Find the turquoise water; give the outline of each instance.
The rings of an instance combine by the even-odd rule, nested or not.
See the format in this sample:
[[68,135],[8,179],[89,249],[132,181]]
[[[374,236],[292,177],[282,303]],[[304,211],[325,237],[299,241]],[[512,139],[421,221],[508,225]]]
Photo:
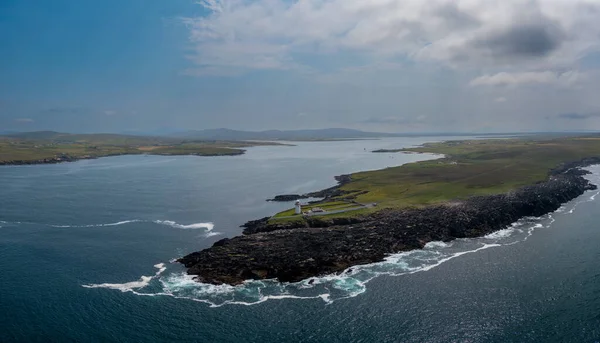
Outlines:
[[[195,341],[202,342],[269,342],[292,341],[317,342],[440,342],[445,341],[468,342],[592,342],[600,338],[600,229],[596,219],[600,211],[595,191],[587,193],[544,218],[527,218],[506,229],[483,238],[431,243],[424,250],[390,256],[385,262],[356,268],[344,274],[315,279],[313,283],[281,284],[270,282],[253,282],[237,287],[201,285],[188,279],[179,265],[168,262],[184,254],[210,246],[215,240],[239,234],[244,221],[268,215],[291,205],[263,201],[276,194],[313,191],[334,185],[333,175],[363,170],[378,169],[429,157],[424,155],[372,154],[368,150],[415,145],[432,139],[411,138],[364,141],[299,143],[294,147],[256,147],[243,156],[206,158],[190,157],[126,156],[54,165],[0,167],[0,326],[1,342],[64,341],[107,342]],[[591,181],[600,180],[600,168],[592,167]]]

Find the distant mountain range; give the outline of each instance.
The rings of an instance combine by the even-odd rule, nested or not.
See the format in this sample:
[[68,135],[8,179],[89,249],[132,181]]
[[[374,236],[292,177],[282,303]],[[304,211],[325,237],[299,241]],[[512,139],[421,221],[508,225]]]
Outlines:
[[471,132],[453,133],[447,132],[425,133],[392,133],[368,132],[352,129],[338,128],[295,130],[244,131],[221,128],[214,129],[182,131],[172,130],[158,130],[147,132],[124,132],[120,134],[107,133],[97,134],[73,134],[50,131],[19,132],[9,131],[0,131],[0,136],[29,140],[57,140],[66,141],[89,140],[137,140],[151,141],[156,140],[165,141],[176,140],[231,141],[247,141],[251,140],[266,141],[286,140],[291,141],[341,139],[360,139],[390,137],[414,137],[437,136],[494,136],[543,134],[550,135],[578,134],[574,132],[540,132],[518,133],[479,133]]
[[349,139],[354,139],[392,137],[414,137],[437,136],[471,136],[475,135],[482,136],[527,135],[542,133],[487,133],[461,132],[397,133],[367,132],[358,130],[342,128],[311,129],[303,130],[277,130],[255,131],[244,131],[222,128],[218,129],[193,130],[169,134],[170,137],[200,140],[288,140],[294,141],[303,140]]
[[224,128],[220,129],[195,130],[185,131],[170,130],[166,132],[160,132],[160,130],[145,132],[131,131],[123,132],[119,134],[73,134],[50,131],[18,132],[0,132],[0,135],[16,138],[34,140],[60,139],[70,138],[73,136],[92,136],[105,135],[131,137],[162,137],[174,139],[199,140],[221,140],[225,141],[260,140],[308,140],[331,139],[348,139],[379,137],[388,137],[397,136],[394,134],[370,132],[366,132],[357,130],[337,128],[306,130],[292,130],[286,131],[278,130],[256,131],[246,131],[227,129]]
[[19,133],[18,131],[4,130],[0,130],[0,135],[8,135],[12,134]]
[[339,128],[318,129],[306,130],[290,130],[244,131],[221,128],[219,129],[195,130],[172,134],[169,136],[189,139],[210,140],[308,140],[331,139],[361,138],[384,137],[389,137],[396,136],[395,134],[371,132],[366,132],[358,130]]
[[51,131],[34,131],[32,132],[22,132],[6,134],[4,135],[0,134],[0,139],[11,139],[29,141],[38,141],[58,143],[68,143],[85,142],[89,144],[104,144],[127,145],[145,145],[178,143],[184,139],[172,137],[165,137],[130,135],[114,134],[110,133],[88,134],[74,134]]

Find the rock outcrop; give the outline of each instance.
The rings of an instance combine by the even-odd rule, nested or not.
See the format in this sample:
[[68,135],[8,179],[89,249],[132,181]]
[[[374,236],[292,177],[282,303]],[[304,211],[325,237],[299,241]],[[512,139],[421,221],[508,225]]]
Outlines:
[[477,237],[502,229],[521,218],[529,216],[540,216],[556,210],[563,204],[581,195],[584,191],[597,188],[581,176],[588,173],[576,167],[600,163],[597,157],[577,162],[564,164],[551,171],[547,181],[524,187],[506,194],[473,197],[466,200],[421,208],[402,210],[383,210],[372,215],[353,219],[349,222],[317,220],[307,225],[269,226],[266,218],[246,224],[246,235],[222,239],[209,248],[183,257],[177,260],[188,268],[188,274],[195,275],[197,281],[215,284],[239,284],[248,279],[276,279],[283,282],[296,282],[310,277],[343,271],[350,266],[381,261],[389,254],[421,248],[429,241],[449,241],[456,238]]
[[333,177],[339,183],[335,186],[319,191],[302,194],[291,194],[277,195],[271,199],[267,199],[267,201],[284,202],[295,201],[295,200],[311,198],[321,198],[325,199],[338,196],[350,194],[340,189],[340,185],[341,186],[351,181],[351,175],[341,175]]
[[90,155],[74,156],[66,154],[60,154],[56,156],[51,158],[38,159],[34,160],[18,160],[0,161],[0,165],[24,165],[47,164],[53,164],[67,162],[74,162],[83,159],[94,159],[98,157]]

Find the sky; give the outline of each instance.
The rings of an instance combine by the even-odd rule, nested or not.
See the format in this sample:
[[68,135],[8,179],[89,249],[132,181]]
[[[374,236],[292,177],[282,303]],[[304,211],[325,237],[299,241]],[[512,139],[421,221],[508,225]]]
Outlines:
[[476,132],[600,130],[600,0],[283,0],[28,0],[1,0],[0,5],[0,131],[55,130],[65,132],[118,132],[139,133],[222,128],[249,130],[340,127],[387,132]]

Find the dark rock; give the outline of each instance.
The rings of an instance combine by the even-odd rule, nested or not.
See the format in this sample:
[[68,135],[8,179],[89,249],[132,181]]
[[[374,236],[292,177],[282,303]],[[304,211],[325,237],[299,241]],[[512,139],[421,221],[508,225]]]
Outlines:
[[[98,157],[90,155],[78,156],[73,156],[66,154],[59,154],[52,158],[47,158],[35,160],[16,160],[0,161],[0,165],[25,165],[48,164],[54,164],[66,162],[74,162],[83,159],[94,159]],[[112,154],[115,155],[121,155],[119,154]]]
[[287,194],[283,195],[277,195],[272,199],[267,199],[267,201],[282,202],[294,201],[296,200],[308,198],[310,196],[305,195],[293,194]]
[[333,197],[340,196],[348,194],[348,192],[342,191],[339,187],[351,181],[351,175],[341,175],[333,177],[338,183],[337,185],[320,191],[312,192],[304,194],[290,194],[278,195],[271,199],[267,199],[267,201],[287,202],[301,199],[312,198],[321,198],[325,199]]

